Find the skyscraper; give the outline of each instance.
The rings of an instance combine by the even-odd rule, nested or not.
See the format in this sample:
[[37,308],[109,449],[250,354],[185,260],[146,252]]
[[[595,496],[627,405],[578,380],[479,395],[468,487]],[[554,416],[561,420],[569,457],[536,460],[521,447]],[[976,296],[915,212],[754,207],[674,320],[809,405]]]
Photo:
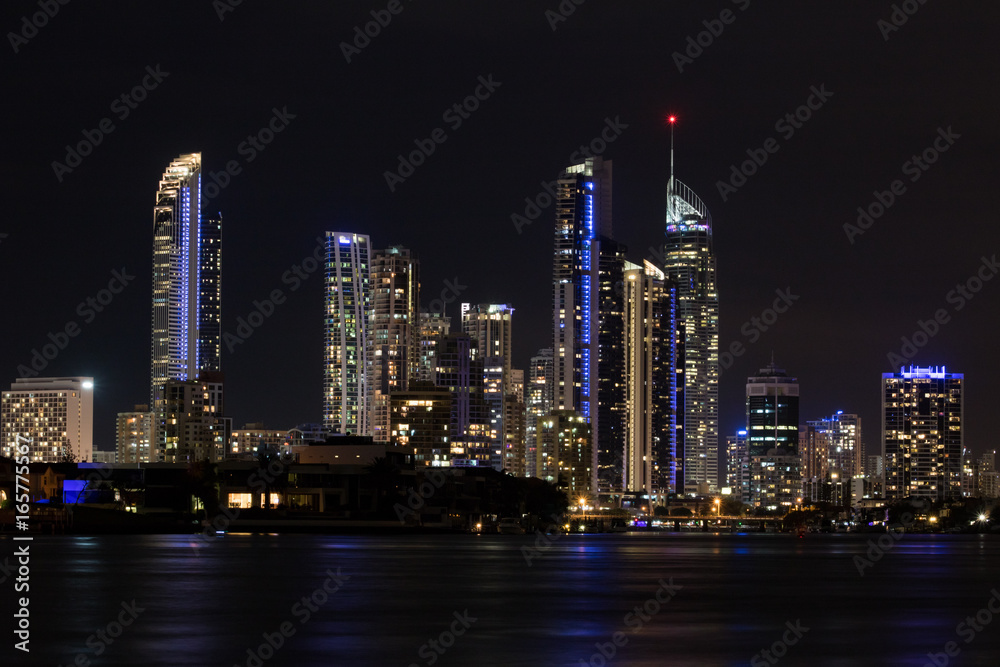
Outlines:
[[[595,242],[597,235],[611,237],[611,164],[598,158],[588,158],[582,163],[568,167],[557,181],[553,281],[553,410],[577,412],[590,427],[592,441],[590,451],[594,459],[587,468],[596,470],[598,449],[596,439],[599,428],[597,411],[598,345],[599,314],[596,291],[599,279],[599,244]],[[597,475],[588,475],[594,486],[592,493],[597,493]]]
[[626,490],[635,492],[643,491],[654,497],[651,504],[664,503],[675,479],[673,358],[671,292],[665,282],[665,274],[647,260],[642,268],[627,261],[624,274],[624,373],[620,380],[625,390],[624,476]]
[[151,404],[154,415],[154,451],[150,456],[153,461],[163,460],[163,439],[159,428],[164,408],[164,386],[169,381],[194,381],[204,372],[221,372],[221,215],[201,215],[201,152],[180,156],[171,162],[161,178],[154,208],[154,220],[151,370]]
[[727,483],[733,498],[739,498],[745,505],[750,503],[750,466],[747,448],[747,430],[740,430],[734,435],[726,436],[727,448]]
[[537,421],[552,412],[552,390],[553,356],[551,348],[540,349],[530,360],[528,383],[526,387],[526,408],[527,412],[526,423],[526,477],[538,477],[536,468],[537,436]]
[[484,364],[479,356],[476,342],[468,334],[456,333],[445,336],[438,342],[437,350],[434,385],[449,391],[451,398],[451,416],[446,440],[451,442],[450,457],[435,465],[482,466],[493,465],[494,453],[498,445],[495,432],[491,425],[491,417],[484,390]]
[[668,189],[663,269],[667,277],[676,287],[676,308],[678,328],[683,331],[683,339],[676,343],[683,351],[683,406],[678,406],[680,429],[683,433],[683,461],[684,492],[708,491],[716,488],[718,481],[718,458],[719,300],[716,285],[716,263],[713,248],[711,215],[702,200],[688,187],[673,176],[673,149],[671,149],[671,172]]
[[497,470],[503,469],[506,463],[507,425],[504,417],[506,412],[505,403],[507,395],[512,391],[511,362],[512,317],[514,309],[506,304],[476,304],[462,303],[461,308],[462,329],[475,342],[484,366],[484,378],[485,398],[490,410],[491,429],[494,436],[491,460]]
[[423,382],[433,382],[436,363],[437,347],[441,339],[450,333],[451,318],[436,312],[420,311],[420,358],[418,368],[418,379]]
[[863,455],[861,444],[861,420],[859,416],[854,414],[844,414],[842,410],[828,417],[808,422],[825,440],[826,450],[826,469],[839,471],[842,475],[849,479],[864,474]]
[[328,433],[370,435],[372,430],[368,380],[366,372],[366,359],[369,343],[369,317],[372,305],[370,275],[370,240],[368,236],[346,232],[326,232],[326,272],[324,407],[324,427]]
[[917,497],[938,501],[961,498],[962,454],[964,445],[963,416],[964,394],[964,374],[948,373],[945,367],[910,367],[897,373],[883,374],[883,400],[882,443],[884,474],[884,497],[889,500]]
[[801,498],[801,478],[798,443],[799,429],[799,386],[797,380],[788,376],[772,362],[769,366],[760,370],[757,376],[748,378],[746,389],[747,450],[750,459],[751,481],[750,495],[752,505],[769,509],[790,508]]
[[598,363],[597,390],[598,402],[597,455],[598,459],[597,470],[599,493],[620,493],[625,485],[625,465],[623,454],[626,447],[626,380],[625,301],[626,291],[624,280],[626,246],[606,237],[598,237],[599,270],[598,291]]
[[372,312],[371,316],[367,362],[370,383],[369,392],[373,417],[371,433],[375,442],[389,442],[389,414],[388,397],[391,392],[406,390],[411,380],[417,380],[420,355],[419,292],[419,262],[413,252],[406,248],[395,246],[375,252],[371,261]]
[[220,323],[221,307],[219,299],[221,279],[221,216],[208,216],[203,220],[200,210],[201,192],[201,153],[180,155],[171,162],[161,179],[154,209],[151,394],[154,407],[162,395],[162,386],[168,380],[194,380],[202,370],[219,371]]

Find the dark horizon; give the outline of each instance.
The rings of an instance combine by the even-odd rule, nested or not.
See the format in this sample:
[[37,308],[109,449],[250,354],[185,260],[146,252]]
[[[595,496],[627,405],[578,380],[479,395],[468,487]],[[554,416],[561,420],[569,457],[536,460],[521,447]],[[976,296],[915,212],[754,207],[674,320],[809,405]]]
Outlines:
[[[704,200],[712,214],[720,300],[720,354],[741,342],[747,350],[721,372],[719,439],[744,427],[744,382],[772,359],[801,385],[801,423],[842,411],[861,415],[867,453],[879,450],[881,378],[916,332],[928,339],[911,357],[915,366],[943,366],[966,377],[965,441],[976,456],[997,446],[986,421],[994,395],[983,380],[1000,373],[992,335],[1000,324],[995,259],[1000,240],[985,216],[999,134],[989,112],[1000,105],[995,48],[980,26],[996,24],[1000,7],[925,3],[895,27],[893,3],[845,2],[831,7],[741,1],[692,6],[636,1],[626,11],[593,1],[556,20],[557,2],[515,7],[497,3],[427,5],[405,1],[366,46],[343,49],[386,3],[302,3],[277,9],[243,3],[219,15],[212,3],[64,5],[24,43],[7,38],[8,144],[0,165],[8,184],[0,240],[10,308],[3,389],[21,375],[17,369],[71,321],[82,329],[38,375],[95,377],[94,448],[114,449],[114,414],[149,401],[152,211],[157,185],[167,163],[184,152],[203,153],[203,193],[235,161],[227,183],[202,209],[223,212],[223,331],[228,333],[276,288],[288,297],[243,343],[223,347],[227,412],[237,428],[250,421],[281,429],[322,420],[322,279],[315,273],[288,278],[327,230],[369,234],[376,249],[405,244],[421,258],[421,302],[426,306],[455,284],[464,286],[446,311],[454,316],[461,302],[512,304],[515,368],[525,368],[536,350],[551,346],[552,207],[518,230],[512,220],[607,127],[602,158],[614,161],[614,234],[639,264],[662,244],[670,141],[665,116],[677,114],[675,174]],[[102,313],[79,306],[107,286],[114,270],[133,277]],[[435,149],[404,181],[385,176],[406,154],[431,140]],[[39,5],[22,1],[3,7],[0,25],[15,33]],[[753,324],[783,293],[797,296],[764,332]],[[68,172],[66,147],[90,136],[101,141]],[[282,128],[267,145],[247,139],[269,125]],[[464,116],[452,107],[479,90],[477,108]],[[688,40],[708,31],[712,43],[695,48]],[[732,172],[753,159],[743,183]],[[138,85],[145,99],[128,103]]]

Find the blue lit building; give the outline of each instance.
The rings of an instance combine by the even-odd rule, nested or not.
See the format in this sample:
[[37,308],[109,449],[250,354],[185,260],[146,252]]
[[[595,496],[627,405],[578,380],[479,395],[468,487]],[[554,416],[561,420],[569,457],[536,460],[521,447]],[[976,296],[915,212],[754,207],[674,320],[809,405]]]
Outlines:
[[[596,437],[598,433],[597,386],[599,353],[598,344],[599,313],[598,309],[599,257],[598,236],[611,237],[611,164],[595,157],[566,169],[557,182],[555,207],[556,211],[553,276],[553,410],[575,412],[590,425],[590,472],[598,469]],[[597,493],[597,476],[590,475],[593,495]]]
[[683,376],[683,385],[678,387],[679,404],[677,408],[678,456],[682,460],[678,466],[678,492],[696,493],[714,491],[718,484],[718,458],[719,302],[716,284],[716,262],[713,249],[711,215],[702,200],[689,188],[674,178],[672,165],[668,190],[663,270],[668,280],[676,286],[677,343],[678,377]]
[[[180,155],[171,162],[161,178],[154,208],[154,221],[151,370],[151,400],[155,424],[161,422],[164,408],[164,387],[168,381],[189,382],[197,380],[206,372],[217,374],[221,369],[221,215],[201,216],[201,153]],[[163,460],[163,433],[159,429],[154,450],[149,457],[154,461]]]

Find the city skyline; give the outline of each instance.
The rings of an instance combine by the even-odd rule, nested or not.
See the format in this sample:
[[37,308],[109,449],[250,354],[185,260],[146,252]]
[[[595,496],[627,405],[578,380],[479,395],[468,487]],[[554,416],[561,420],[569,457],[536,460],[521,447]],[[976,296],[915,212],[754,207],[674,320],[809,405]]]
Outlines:
[[[44,135],[46,159],[15,163],[11,192],[40,192],[38,212],[13,198],[0,254],[13,273],[31,273],[32,223],[40,217],[62,231],[48,240],[49,253],[68,260],[11,296],[15,310],[31,314],[10,338],[7,368],[12,381],[71,319],[83,329],[55,358],[37,361],[39,375],[95,377],[95,442],[104,449],[113,443],[115,415],[144,400],[140,367],[150,355],[140,332],[148,326],[148,214],[151,190],[169,160],[191,151],[203,152],[206,206],[223,212],[227,225],[222,331],[243,340],[222,346],[234,423],[261,422],[282,428],[320,419],[322,379],[308,351],[323,344],[314,318],[324,279],[301,268],[326,230],[348,229],[369,234],[377,248],[400,244],[419,252],[426,306],[452,285],[466,286],[460,297],[443,303],[447,315],[458,316],[458,302],[509,303],[518,311],[513,366],[524,369],[544,341],[552,300],[538,286],[546,280],[551,203],[545,207],[546,183],[585,149],[615,163],[615,233],[635,259],[653,259],[662,244],[663,185],[669,179],[667,112],[677,114],[677,171],[712,210],[720,301],[720,435],[740,428],[743,382],[774,353],[803,383],[803,421],[843,410],[876,425],[879,420],[878,374],[890,371],[890,353],[916,364],[963,369],[972,382],[997,370],[986,331],[995,330],[995,282],[974,282],[990,272],[994,246],[977,204],[988,192],[982,181],[995,131],[977,113],[995,93],[979,85],[991,68],[970,47],[917,49],[934,24],[932,11],[922,12],[886,41],[878,27],[879,8],[814,9],[811,19],[834,35],[857,35],[859,53],[878,60],[883,76],[838,61],[832,43],[815,44],[779,9],[755,5],[737,16],[775,39],[763,51],[734,26],[680,72],[672,55],[703,28],[699,8],[643,9],[624,54],[585,57],[593,72],[585,93],[567,83],[541,95],[544,78],[526,65],[532,57],[550,57],[559,44],[607,29],[613,42],[624,34],[597,5],[577,12],[554,32],[542,16],[523,15],[525,56],[504,70],[502,28],[484,32],[477,68],[451,63],[434,51],[418,51],[419,62],[447,73],[440,82],[393,68],[410,42],[381,37],[350,62],[340,62],[356,106],[341,105],[330,123],[324,87],[305,89],[278,76],[288,62],[255,61],[256,80],[227,68],[246,95],[237,109],[223,96],[201,96],[209,112],[179,124],[184,93],[209,83],[159,35],[133,70],[103,67],[113,54],[98,47],[56,72],[41,57],[46,48],[77,43],[63,14],[18,54],[13,81],[29,76],[53,81],[54,89],[78,91],[73,68],[103,69],[101,85],[82,88],[67,103],[67,120],[24,119],[27,131],[13,138],[12,156],[33,154],[25,138]],[[141,104],[60,181],[50,168],[106,113],[109,99],[151,78],[159,62],[163,76]],[[440,123],[440,111],[474,93],[491,74],[498,85],[428,158],[390,192],[383,177]],[[452,44],[457,17],[482,28],[505,15],[496,9],[470,14],[434,8],[407,17]],[[391,109],[364,102],[364,84],[351,78],[363,70],[406,92],[411,113],[401,119]],[[261,15],[242,7],[219,25],[201,27],[214,63],[234,46],[230,25],[261,26]],[[967,445],[977,454],[993,447],[985,422],[987,394],[969,391]],[[86,305],[122,267],[133,279],[110,304]],[[258,327],[239,329],[276,288],[288,298]],[[135,15],[98,9],[82,23],[97,34]],[[956,216],[970,221],[961,237],[937,234],[937,220]],[[906,123],[894,123],[869,111],[880,103],[906,109]],[[942,91],[940,104],[916,93],[917,73]],[[508,118],[530,98],[536,121],[518,124]],[[67,225],[82,215],[88,225],[104,231],[93,240]],[[366,14],[337,8],[346,34]],[[298,380],[279,394],[266,390],[286,372]],[[931,75],[943,57],[955,75],[941,81]],[[474,168],[488,156],[500,165],[486,178]],[[624,71],[635,92],[623,89],[609,73]],[[766,104],[740,104],[757,91],[769,94]],[[178,21],[157,9],[150,14],[167,27]],[[298,339],[303,353],[273,354]],[[736,48],[755,55],[748,63],[730,59]],[[937,192],[965,192],[944,206]],[[504,264],[481,261],[484,246]],[[907,187],[901,196],[889,188],[896,177]],[[868,453],[876,446],[871,427],[864,438]],[[517,141],[493,139],[502,131],[517,133]],[[56,104],[47,88],[37,104]],[[293,9],[300,21],[308,25],[309,11]],[[922,155],[945,148],[931,165]],[[659,55],[636,61],[640,50]],[[98,197],[103,206],[79,206]]]

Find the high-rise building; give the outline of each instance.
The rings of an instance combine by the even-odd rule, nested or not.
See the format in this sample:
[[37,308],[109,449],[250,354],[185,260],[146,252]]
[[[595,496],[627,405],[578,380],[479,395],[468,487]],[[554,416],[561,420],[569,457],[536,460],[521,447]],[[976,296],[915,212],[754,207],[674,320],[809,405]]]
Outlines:
[[492,448],[491,464],[498,470],[503,469],[506,463],[505,449],[507,441],[506,424],[504,419],[506,397],[511,391],[511,341],[513,308],[506,304],[476,304],[462,303],[461,308],[462,329],[476,343],[479,355],[484,364],[484,388],[486,401],[490,411],[491,428],[495,438]]
[[598,488],[600,493],[620,493],[626,486],[624,453],[626,448],[626,346],[625,303],[626,291],[624,280],[626,246],[606,237],[597,237],[599,259],[598,270],[598,373],[597,466]]
[[769,366],[760,370],[757,376],[748,378],[746,389],[747,445],[751,476],[750,501],[754,506],[774,510],[793,507],[802,499],[798,436],[799,432],[799,386],[796,379],[787,376],[784,370],[777,368],[773,362]]
[[553,355],[551,349],[540,349],[535,356],[531,357],[526,392],[526,477],[537,477],[536,461],[537,445],[537,421],[551,412],[552,402]]
[[372,431],[369,387],[366,369],[366,359],[369,343],[369,317],[372,305],[370,277],[370,238],[366,235],[343,232],[326,232],[326,251],[325,288],[326,303],[325,320],[324,426],[327,433],[370,435]]
[[154,208],[151,395],[154,408],[158,399],[162,398],[162,386],[168,380],[195,380],[201,371],[219,371],[220,330],[221,238],[221,219],[219,215],[202,217],[200,210],[201,196],[201,153],[180,155],[171,162],[160,181]]
[[8,391],[3,392],[0,402],[0,452],[9,459],[27,455],[29,462],[58,462],[67,457],[79,462],[92,462],[93,444],[93,427],[94,383],[92,377],[71,377],[49,378],[17,378]]
[[[599,350],[598,343],[599,319],[597,290],[599,281],[599,249],[598,236],[612,237],[611,204],[611,164],[596,157],[566,168],[557,181],[555,209],[555,230],[553,280],[553,410],[578,412],[591,427],[591,453],[594,457],[588,468],[596,470],[598,449],[596,437],[599,432],[597,396]],[[594,485],[591,496],[597,493],[597,474],[588,475]]]
[[134,411],[118,413],[116,423],[116,448],[117,454],[116,461],[123,464],[151,462],[153,435],[153,413],[146,404],[134,405]]
[[494,465],[495,451],[499,446],[491,422],[491,415],[485,395],[484,364],[479,356],[476,342],[467,334],[456,333],[445,336],[438,342],[434,383],[437,387],[448,390],[452,398],[449,432],[451,457],[447,460],[458,466],[465,467]]
[[392,392],[406,390],[411,380],[416,381],[420,358],[419,285],[419,261],[411,250],[398,246],[374,252],[371,262],[372,311],[367,364],[369,372],[372,419],[372,435],[375,442],[389,442],[389,397]]
[[517,477],[524,477],[526,473],[525,428],[526,409],[523,400],[519,399],[517,393],[513,392],[506,395],[504,401],[504,426],[503,469]]
[[512,361],[512,316],[515,309],[507,304],[476,304],[462,303],[461,308],[462,330],[476,342],[481,359],[497,358],[502,360],[502,371],[505,379],[509,378]]
[[861,420],[859,416],[854,414],[844,414],[842,410],[824,419],[807,422],[810,426],[814,427],[817,433],[825,436],[827,463],[827,470],[832,469],[836,470],[849,479],[864,474],[863,455],[861,443]]
[[716,284],[716,262],[713,248],[712,219],[707,207],[693,191],[673,176],[673,152],[671,148],[671,173],[668,189],[663,269],[669,281],[676,286],[676,313],[678,329],[682,337],[677,340],[678,358],[683,361],[679,374],[683,376],[683,404],[678,406],[678,431],[684,436],[677,449],[683,452],[683,491],[691,493],[716,489],[718,481],[718,451],[719,301]]
[[591,498],[592,490],[592,442],[590,426],[584,416],[573,411],[555,410],[538,421],[536,475],[544,480],[561,485],[565,490],[571,503],[576,504],[579,498]]
[[883,498],[884,474],[883,456],[879,454],[877,455],[868,455],[866,462],[865,477],[868,484],[868,493],[871,498]]
[[960,498],[962,477],[964,374],[948,373],[945,367],[910,367],[897,373],[883,374],[883,394],[882,447],[885,482],[884,497],[889,500],[916,497],[938,501]]
[[191,463],[204,460],[215,462],[224,459],[231,437],[231,422],[224,415],[223,392],[223,381],[220,373],[202,372],[199,380],[182,381],[169,379],[164,385],[163,412],[154,414],[154,430],[162,440],[162,456],[159,460],[169,463]]
[[165,383],[169,381],[195,381],[205,372],[221,372],[221,216],[217,214],[201,216],[201,153],[180,155],[169,164],[161,179],[155,200],[153,226],[153,272],[150,403],[155,416],[151,460],[163,461],[164,435],[156,429],[163,421]]
[[626,261],[623,274],[623,309],[624,317],[623,350],[624,369],[620,381],[625,390],[624,479],[626,490],[635,492],[643,491],[653,497],[652,504],[663,504],[674,489],[676,465],[674,443],[674,400],[672,292],[666,284],[664,273],[647,260],[642,267]]
[[750,462],[747,447],[747,430],[740,430],[734,435],[726,436],[727,448],[727,477],[726,482],[732,496],[739,499],[745,504],[750,504]]
[[422,382],[433,382],[436,363],[437,346],[440,340],[450,332],[451,318],[440,313],[434,312],[420,311],[420,355],[417,379]]
[[828,478],[830,458],[828,454],[829,450],[828,431],[823,428],[817,428],[812,421],[799,427],[799,452],[800,468],[802,479],[804,501],[815,502],[823,500],[823,486]]
[[222,218],[221,213],[210,214],[206,212],[201,222],[199,244],[198,345],[198,371],[221,372],[221,350],[222,338],[221,315]]
[[392,445],[403,448],[407,454],[413,454],[416,467],[451,467],[453,459],[463,456],[464,452],[457,455],[452,452],[454,445],[450,438],[452,427],[453,396],[449,389],[414,381],[410,389],[394,391],[388,396],[389,414],[389,434]]

